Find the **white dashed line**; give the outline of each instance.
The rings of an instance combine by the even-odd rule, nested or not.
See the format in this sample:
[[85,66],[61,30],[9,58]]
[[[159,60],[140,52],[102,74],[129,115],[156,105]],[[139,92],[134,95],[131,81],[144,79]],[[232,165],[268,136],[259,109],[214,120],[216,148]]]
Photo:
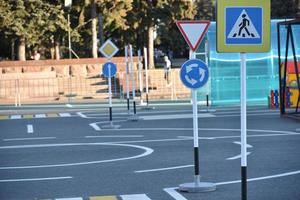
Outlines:
[[33,125],[29,124],[27,126],[27,133],[33,133],[34,132],[33,127]]
[[46,118],[46,114],[37,114],[36,113],[35,118]]
[[59,116],[62,117],[71,117],[71,114],[69,113],[59,113]]
[[9,118],[12,119],[21,119],[23,117],[20,115],[13,115]]
[[74,178],[70,176],[67,177],[54,177],[44,178],[40,178],[24,179],[8,179],[0,180],[0,183],[9,182],[22,182],[35,181],[39,181],[54,180],[70,179]]

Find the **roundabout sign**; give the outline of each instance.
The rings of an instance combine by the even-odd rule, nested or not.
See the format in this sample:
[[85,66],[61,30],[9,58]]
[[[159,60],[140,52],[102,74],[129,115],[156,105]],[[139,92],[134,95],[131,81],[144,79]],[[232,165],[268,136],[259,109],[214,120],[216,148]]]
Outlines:
[[198,59],[190,59],[183,64],[180,70],[180,77],[183,84],[187,87],[194,90],[202,87],[207,83],[209,76],[209,71],[207,65],[202,61]]

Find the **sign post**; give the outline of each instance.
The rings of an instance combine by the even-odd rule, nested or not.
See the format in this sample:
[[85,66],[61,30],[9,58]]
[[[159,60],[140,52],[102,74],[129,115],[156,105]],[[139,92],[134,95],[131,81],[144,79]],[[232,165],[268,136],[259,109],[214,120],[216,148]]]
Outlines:
[[109,123],[110,124],[101,126],[101,128],[108,129],[115,129],[120,128],[120,125],[114,125],[112,119],[112,91],[111,86],[112,88],[111,79],[113,77],[114,77],[117,71],[117,68],[115,64],[111,62],[111,58],[117,53],[118,49],[110,40],[108,40],[100,47],[99,51],[109,60],[102,66],[102,72],[105,77],[108,78],[108,83],[109,89],[108,87],[109,101]]
[[127,109],[129,115],[130,113],[130,103],[129,88],[129,71],[128,56],[128,47],[126,44],[125,49],[125,54],[126,70],[126,89],[127,105]]
[[151,110],[149,109],[154,109],[154,107],[150,107],[149,104],[149,81],[148,66],[147,48],[145,46],[143,50],[144,55],[144,59],[145,73],[145,84],[146,92],[145,90],[146,94],[146,107],[142,107],[142,109]]
[[191,50],[190,53],[190,60],[186,61],[181,67],[180,72],[180,77],[182,82],[186,87],[190,88],[192,93],[193,113],[193,127],[194,149],[194,172],[195,170],[194,182],[186,183],[179,185],[179,190],[187,192],[205,192],[212,191],[216,190],[216,186],[214,183],[206,182],[201,182],[200,179],[199,154],[199,148],[198,125],[198,118],[197,95],[197,89],[201,88],[207,83],[209,76],[209,71],[207,65],[203,61],[196,59],[195,52],[202,40],[204,36],[208,29],[210,22],[208,21],[177,21],[176,23],[178,27],[188,44]]
[[138,118],[136,111],[136,107],[135,90],[135,70],[133,68],[133,52],[132,45],[129,45],[130,64],[130,71],[132,82],[132,93],[133,107],[133,111],[134,109],[133,115],[128,118],[128,120],[133,121],[137,121],[139,120],[139,116]]
[[267,52],[270,48],[270,0],[254,0],[250,1],[246,0],[218,0],[217,9],[217,51],[221,53],[232,52],[240,53],[241,64],[240,67],[240,78],[241,92],[240,96],[241,114],[240,122],[241,124],[241,200],[247,200],[247,116],[246,107],[247,103],[246,82],[247,77],[246,70],[246,53],[257,52]]

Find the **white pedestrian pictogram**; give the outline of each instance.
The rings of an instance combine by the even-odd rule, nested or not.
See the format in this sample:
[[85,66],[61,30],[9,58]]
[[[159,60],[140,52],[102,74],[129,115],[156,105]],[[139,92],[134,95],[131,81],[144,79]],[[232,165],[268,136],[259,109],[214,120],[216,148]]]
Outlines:
[[257,31],[249,16],[245,10],[245,8],[241,13],[231,30],[227,38],[260,38],[260,36]]

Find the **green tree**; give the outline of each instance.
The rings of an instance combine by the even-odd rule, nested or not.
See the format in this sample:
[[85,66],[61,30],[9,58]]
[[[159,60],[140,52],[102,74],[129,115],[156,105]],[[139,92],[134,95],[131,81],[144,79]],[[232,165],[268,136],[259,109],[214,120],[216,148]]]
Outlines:
[[296,16],[297,10],[299,7],[299,0],[271,0],[271,17],[276,19],[281,18],[295,18]]
[[[122,38],[122,32],[129,28],[127,24],[126,19],[127,13],[131,10],[131,6],[132,0],[113,0],[115,1],[107,0],[91,0],[79,1],[74,1],[75,17],[77,14],[77,27],[83,27],[91,21],[91,28],[89,29],[77,28],[81,34],[82,38],[81,44],[87,44],[92,47],[91,49],[91,53],[94,58],[97,57],[98,48],[97,43],[97,35],[99,35],[100,40],[104,40],[105,35],[105,39],[112,38],[116,41],[113,42],[122,43],[123,41],[119,39]],[[103,30],[104,35],[103,35],[97,34],[98,30]],[[99,23],[99,17],[101,20]],[[99,25],[97,27],[97,21]]]
[[[186,52],[188,49],[188,47],[176,25],[176,20],[193,20],[197,12],[197,8],[195,4],[191,1],[176,1],[174,2],[170,0],[165,2],[162,12],[161,17],[160,24],[158,28],[158,39],[156,40],[156,44],[161,46],[160,48],[166,53],[171,50],[180,54]],[[173,38],[178,38],[176,40]]]
[[50,4],[49,2],[40,0],[32,0],[28,1],[18,0],[10,0],[6,1],[2,0],[0,2],[0,12],[2,13],[0,17],[0,28],[4,32],[6,36],[12,39],[17,39],[18,43],[18,60],[26,60],[26,47],[30,48],[36,46],[41,45],[46,39],[50,35],[52,36],[57,33],[58,30],[65,30],[67,25],[62,10],[61,6],[55,1],[50,1],[56,3]]

